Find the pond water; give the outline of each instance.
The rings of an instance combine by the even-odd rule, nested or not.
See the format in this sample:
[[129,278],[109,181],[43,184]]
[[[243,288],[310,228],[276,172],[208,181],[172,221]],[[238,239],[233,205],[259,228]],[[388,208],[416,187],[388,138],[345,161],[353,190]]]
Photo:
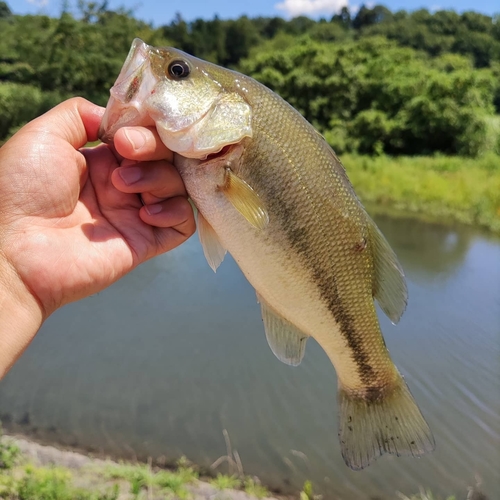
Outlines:
[[266,484],[286,492],[298,489],[309,478],[325,499],[397,498],[395,492],[416,493],[422,485],[440,495],[455,494],[461,500],[478,475],[489,498],[500,498],[500,239],[466,227],[446,227],[408,220],[377,217],[377,222],[397,253],[408,277],[410,304],[398,327],[381,317],[386,343],[436,436],[436,453],[420,459],[384,457],[362,472],[352,472],[342,462],[337,437],[336,375],[325,354],[311,338],[303,363],[297,368],[285,366],[274,357],[267,345],[254,292],[229,255],[215,275],[207,265],[196,237],[175,251],[147,263],[104,292],[63,308],[50,318],[24,356],[0,384],[0,415],[6,429],[35,436],[40,440],[89,449],[127,458],[165,457],[169,462],[184,455],[194,462],[207,467],[227,452],[222,432],[225,428],[247,474],[257,474]]

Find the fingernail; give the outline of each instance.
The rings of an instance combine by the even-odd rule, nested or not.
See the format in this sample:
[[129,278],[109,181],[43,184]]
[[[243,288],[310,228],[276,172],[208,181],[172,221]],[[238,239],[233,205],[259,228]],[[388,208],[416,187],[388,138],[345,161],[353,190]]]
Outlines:
[[125,128],[124,131],[126,137],[130,143],[134,150],[139,150],[145,145],[146,141],[146,137],[144,133],[138,130],[129,128]]
[[122,179],[126,185],[130,185],[140,180],[142,176],[142,172],[140,168],[136,167],[125,167],[120,169],[119,170],[119,174]]
[[145,209],[149,215],[152,215],[157,214],[162,211],[162,205],[160,204],[152,204],[154,205],[149,205],[145,207]]

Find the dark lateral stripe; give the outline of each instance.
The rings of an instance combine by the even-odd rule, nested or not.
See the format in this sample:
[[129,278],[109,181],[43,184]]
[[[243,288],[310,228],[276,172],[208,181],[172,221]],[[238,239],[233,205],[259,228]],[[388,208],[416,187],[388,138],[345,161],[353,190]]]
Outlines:
[[293,249],[304,258],[305,264],[309,270],[312,278],[319,288],[321,295],[339,326],[341,332],[353,354],[353,359],[357,366],[361,381],[368,386],[377,387],[376,373],[369,363],[369,355],[365,348],[361,335],[356,332],[354,318],[348,312],[340,298],[337,283],[330,266],[324,266],[315,259],[316,253],[313,247],[314,239],[310,227],[300,226],[297,214],[297,204],[286,196],[282,189],[272,183],[259,186],[258,192],[265,193],[266,206],[272,217],[278,219],[280,227],[284,230],[288,241]]
[[328,306],[340,328],[340,330],[353,354],[354,363],[356,363],[361,381],[367,385],[373,385],[376,381],[376,374],[369,362],[369,354],[364,348],[363,340],[356,331],[353,318],[346,310],[339,296],[335,278],[330,276],[317,266],[311,265],[311,269],[314,280],[317,284],[321,294]]

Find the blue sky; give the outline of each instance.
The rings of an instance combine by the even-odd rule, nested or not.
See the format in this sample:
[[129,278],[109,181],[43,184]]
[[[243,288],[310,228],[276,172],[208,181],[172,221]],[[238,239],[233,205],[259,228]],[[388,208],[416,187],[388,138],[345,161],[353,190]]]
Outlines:
[[[315,18],[322,16],[331,16],[332,12],[338,11],[341,7],[346,5],[355,10],[362,4],[363,0],[254,0],[242,2],[237,0],[183,0],[179,1],[159,0],[109,0],[109,8],[113,9],[122,6],[132,9],[137,17],[158,26],[169,23],[173,18],[176,12],[180,12],[184,19],[191,20],[199,17],[210,19],[216,14],[225,19],[237,17],[244,14],[252,17],[257,16],[281,16],[287,18],[302,14]],[[491,15],[495,13],[500,13],[500,4],[498,0],[387,0],[379,2],[365,1],[367,5],[382,3],[392,10],[426,8],[431,10],[446,9],[454,9],[460,12],[468,10],[472,10]],[[60,13],[62,0],[7,0],[8,4],[15,14],[40,13],[56,16]],[[70,0],[70,4],[76,4],[76,0]]]

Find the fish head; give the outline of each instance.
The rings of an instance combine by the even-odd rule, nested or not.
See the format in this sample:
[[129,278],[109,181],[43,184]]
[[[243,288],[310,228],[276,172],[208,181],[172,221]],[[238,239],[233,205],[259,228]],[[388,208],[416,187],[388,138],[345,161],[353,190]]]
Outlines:
[[227,145],[238,143],[245,137],[251,137],[251,108],[237,79],[242,75],[201,60],[174,48],[159,48],[150,46],[136,38],[115,84],[111,89],[109,101],[101,125],[99,136],[105,142],[110,142],[118,129],[124,126],[148,126],[155,125],[162,141],[171,150],[185,157],[202,159],[211,154],[220,152]]

